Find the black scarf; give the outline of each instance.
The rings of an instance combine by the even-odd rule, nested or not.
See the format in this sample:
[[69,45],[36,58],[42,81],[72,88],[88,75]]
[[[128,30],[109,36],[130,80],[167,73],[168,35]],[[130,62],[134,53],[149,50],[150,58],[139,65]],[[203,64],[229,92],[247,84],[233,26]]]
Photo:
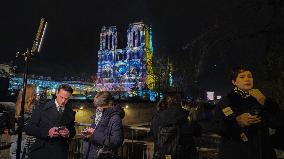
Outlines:
[[242,90],[237,87],[235,87],[233,91],[234,91],[234,93],[238,94],[243,98],[247,98],[251,96],[247,91]]

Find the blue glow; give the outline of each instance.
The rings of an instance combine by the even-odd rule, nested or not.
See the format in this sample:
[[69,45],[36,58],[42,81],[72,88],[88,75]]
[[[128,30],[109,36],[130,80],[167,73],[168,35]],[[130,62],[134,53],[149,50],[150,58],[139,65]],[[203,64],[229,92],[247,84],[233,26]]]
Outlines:
[[154,53],[154,51],[152,43],[152,29],[150,27],[150,47],[151,53]]
[[[40,92],[46,91],[47,95],[51,95],[56,93],[55,92],[59,85],[64,84],[68,84],[74,89],[73,98],[83,99],[85,97],[83,97],[78,94],[85,94],[86,92],[90,93],[91,92],[95,92],[95,87],[93,83],[84,82],[78,81],[57,81],[41,79],[34,79],[28,78],[27,83],[27,84],[31,84],[29,83],[36,85],[37,89],[36,88],[37,93],[42,93]],[[14,77],[10,79],[9,84],[9,91],[13,91],[21,89],[23,80],[23,78],[19,77]],[[51,96],[47,96],[50,98],[51,98]]]
[[127,69],[125,65],[120,65],[118,69],[118,72],[121,74],[119,75],[124,75],[126,73]]
[[[115,91],[127,91],[131,90],[134,86],[135,81],[139,82],[137,86],[140,89],[146,85],[147,79],[147,67],[145,66],[146,62],[146,54],[145,45],[146,41],[145,34],[145,29],[149,30],[150,28],[145,24],[141,22],[135,23],[129,24],[127,31],[127,47],[122,49],[117,49],[117,30],[115,26],[108,27],[104,26],[101,30],[100,38],[100,42],[101,46],[98,52],[98,69],[96,86],[98,90]],[[114,45],[110,46],[111,47],[107,46],[111,41],[115,41]],[[152,50],[152,44],[150,44]],[[112,56],[107,56],[111,54]],[[149,42],[152,43],[152,41]]]

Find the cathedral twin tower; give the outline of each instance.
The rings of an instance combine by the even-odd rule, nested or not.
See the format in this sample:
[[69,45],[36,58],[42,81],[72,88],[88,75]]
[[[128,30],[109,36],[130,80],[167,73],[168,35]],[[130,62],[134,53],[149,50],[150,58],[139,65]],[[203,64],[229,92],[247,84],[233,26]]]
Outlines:
[[98,52],[98,61],[97,84],[97,88],[101,90],[114,91],[127,91],[135,87],[145,89],[152,89],[154,85],[154,77],[152,69],[152,57],[153,53],[152,42],[152,37],[151,28],[141,22],[129,24],[127,31],[127,44],[126,48],[120,49],[117,48],[118,41],[117,40],[117,30],[115,26],[106,27],[104,26],[102,27],[100,35],[100,48]]

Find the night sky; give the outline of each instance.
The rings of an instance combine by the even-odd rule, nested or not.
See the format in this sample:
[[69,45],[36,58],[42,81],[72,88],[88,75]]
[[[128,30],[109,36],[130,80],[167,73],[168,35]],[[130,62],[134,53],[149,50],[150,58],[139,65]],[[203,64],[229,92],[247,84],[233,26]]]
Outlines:
[[[117,26],[118,30],[120,49],[126,46],[126,29],[129,23],[143,21],[152,26],[153,34],[153,43],[155,53],[173,60],[173,63],[184,64],[185,68],[192,50],[189,46],[193,46],[193,50],[210,42],[208,52],[201,58],[200,73],[198,77],[198,82],[203,89],[210,90],[214,90],[221,94],[229,90],[230,84],[227,73],[233,66],[241,63],[245,64],[249,64],[256,67],[259,63],[255,62],[255,58],[263,58],[267,41],[261,32],[270,22],[273,15],[273,7],[268,5],[265,0],[241,0],[237,1],[217,0],[180,1],[150,0],[87,0],[83,1],[57,0],[38,0],[28,1],[16,0],[1,2],[0,13],[1,18],[0,33],[0,63],[4,62],[17,61],[14,57],[17,51],[23,51],[27,48],[31,48],[39,23],[41,17],[45,17],[48,22],[48,26],[42,49],[39,55],[34,58],[31,63],[30,72],[35,74],[53,76],[90,75],[95,75],[97,71],[97,53],[99,46],[99,36],[102,25]],[[22,66],[18,61],[17,63],[19,71]]]

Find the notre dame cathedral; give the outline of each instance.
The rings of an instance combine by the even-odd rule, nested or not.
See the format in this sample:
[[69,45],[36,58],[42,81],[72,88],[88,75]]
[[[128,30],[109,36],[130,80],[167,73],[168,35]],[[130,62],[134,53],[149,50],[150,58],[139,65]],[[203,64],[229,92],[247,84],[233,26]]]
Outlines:
[[118,41],[118,37],[117,30],[116,26],[102,27],[100,35],[100,48],[98,52],[98,64],[97,81],[96,85],[99,90],[114,91],[128,91],[134,87],[136,87],[139,89],[147,89],[151,90],[154,85],[154,77],[152,67],[152,57],[153,53],[152,40],[152,35],[151,28],[142,22],[138,22],[136,23],[129,24],[126,34],[127,34],[127,43],[126,48],[117,48]]

